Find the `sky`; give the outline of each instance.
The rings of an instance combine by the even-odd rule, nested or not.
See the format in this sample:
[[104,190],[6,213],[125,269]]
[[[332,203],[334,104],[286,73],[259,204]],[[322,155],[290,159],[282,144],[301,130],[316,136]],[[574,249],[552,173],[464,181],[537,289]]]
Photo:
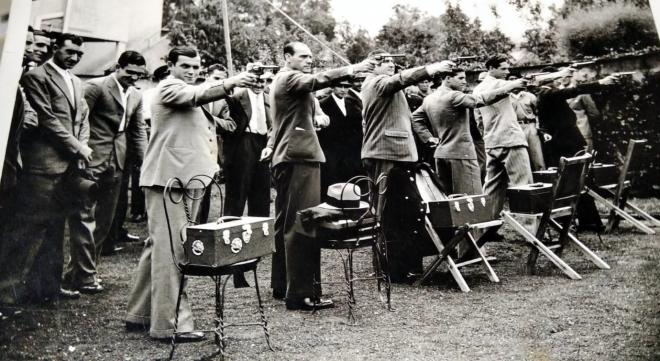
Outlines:
[[[376,35],[381,28],[393,14],[392,7],[397,4],[405,4],[414,6],[435,16],[442,14],[445,8],[445,0],[331,0],[333,15],[339,21],[347,21],[354,26],[366,29],[372,36]],[[522,41],[522,35],[527,26],[524,19],[520,17],[515,8],[505,0],[450,0],[454,4],[459,4],[462,10],[471,18],[479,18],[482,22],[484,29],[493,29],[496,25],[516,43]],[[541,0],[544,5],[556,4],[560,6],[563,0]],[[495,5],[500,16],[499,21],[494,17],[490,9],[490,5]]]

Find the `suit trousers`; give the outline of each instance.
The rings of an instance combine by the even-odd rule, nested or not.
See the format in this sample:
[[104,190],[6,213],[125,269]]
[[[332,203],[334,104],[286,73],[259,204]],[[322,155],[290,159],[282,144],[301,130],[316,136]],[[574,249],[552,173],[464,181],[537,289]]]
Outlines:
[[[148,222],[149,237],[146,241],[135,275],[134,282],[128,301],[126,321],[150,327],[149,335],[154,338],[166,338],[171,337],[174,330],[175,311],[179,287],[186,285],[181,285],[181,274],[173,262],[170,244],[170,236],[163,201],[163,187],[145,187],[145,194]],[[168,214],[172,233],[175,254],[178,261],[182,261],[184,256],[182,243],[178,235],[179,230],[188,223],[187,215],[182,204],[174,204],[167,196],[166,201]],[[193,330],[194,324],[191,308],[184,291],[181,301],[177,331],[184,332]],[[185,198],[190,211],[190,218],[194,219],[198,210],[202,189],[187,193],[194,199]],[[176,199],[182,197],[182,191],[172,190],[172,197]]]
[[39,301],[57,296],[60,288],[63,265],[64,230],[68,209],[58,202],[55,196],[64,176],[23,173],[20,177],[15,196],[15,208],[11,223],[7,224],[6,233],[0,244],[0,255],[3,259],[0,263],[0,300],[4,303],[13,303],[27,301]]
[[320,163],[286,163],[276,165],[272,170],[277,194],[275,203],[276,219],[274,224],[276,252],[273,256],[271,280],[271,285],[274,294],[286,294],[286,299],[294,301],[309,297],[314,298],[322,296],[320,282],[321,277],[320,258],[321,251],[319,245],[312,239],[296,232],[294,227],[297,211],[320,205]]
[[504,205],[507,187],[511,187],[533,183],[532,175],[527,147],[521,146],[517,147],[507,148],[502,147],[487,149],[487,172],[486,181],[484,187],[484,192],[489,196],[492,203],[492,216],[494,219],[499,218]]
[[[88,202],[76,215],[81,231],[79,233],[86,236],[76,238],[77,242],[72,239],[70,246],[70,258],[65,268],[63,282],[66,288],[76,289],[81,286],[95,282],[100,256],[111,229],[115,215],[122,185],[123,173],[117,166],[105,166],[89,169],[97,181],[99,198],[94,202]],[[88,236],[91,230],[92,237]]]
[[532,170],[535,171],[542,170],[546,168],[542,149],[542,145],[539,136],[535,123],[519,123],[526,137],[528,145],[528,149],[529,157],[531,162]]
[[[379,188],[370,190],[373,203],[376,204],[376,214],[381,222],[387,243],[387,247],[390,277],[393,282],[404,282],[408,281],[408,273],[421,273],[423,254],[413,245],[414,240],[409,239],[402,235],[408,234],[407,230],[402,230],[398,223],[386,218],[387,196],[386,197],[387,182],[384,181],[379,184]],[[403,162],[369,158],[363,159],[363,165],[369,177],[376,181],[380,175],[388,175],[391,169],[397,166],[410,166],[412,162]],[[396,210],[392,210],[391,214],[396,214]]]
[[224,215],[237,216],[242,216],[247,201],[248,216],[258,216],[267,217],[270,212],[270,170],[267,162],[259,161],[262,149],[266,147],[267,137],[263,135],[246,132],[237,140],[236,153],[240,154],[240,158],[225,164],[226,196],[224,207]]
[[435,160],[437,173],[443,190],[448,194],[463,194],[472,195],[483,193],[479,165],[476,159],[445,159],[437,158]]
[[478,141],[474,141],[474,144],[477,157],[477,161],[479,166],[480,172],[480,177],[481,183],[485,182],[486,174],[486,161],[487,157],[486,155],[485,144],[483,140]]

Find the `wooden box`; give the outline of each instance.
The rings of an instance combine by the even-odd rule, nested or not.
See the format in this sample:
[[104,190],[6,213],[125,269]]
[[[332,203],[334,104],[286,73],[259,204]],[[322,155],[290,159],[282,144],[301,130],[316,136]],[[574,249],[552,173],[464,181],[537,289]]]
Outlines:
[[187,239],[183,246],[187,261],[191,265],[214,267],[224,266],[251,259],[264,256],[275,252],[274,239],[273,218],[265,217],[241,217],[241,219],[222,223],[215,222],[187,227],[186,233]]
[[429,219],[434,227],[447,228],[459,227],[468,224],[473,224],[485,222],[492,220],[491,212],[492,211],[489,199],[484,193],[480,195],[451,195],[446,199],[426,202]]
[[589,177],[592,183],[597,186],[601,186],[613,184],[618,184],[619,168],[614,164],[593,163],[590,167],[589,173]]
[[532,214],[541,213],[547,210],[551,205],[553,184],[547,183],[534,183],[521,186],[511,187],[507,189],[507,195],[509,202],[509,208],[512,213],[521,213]]

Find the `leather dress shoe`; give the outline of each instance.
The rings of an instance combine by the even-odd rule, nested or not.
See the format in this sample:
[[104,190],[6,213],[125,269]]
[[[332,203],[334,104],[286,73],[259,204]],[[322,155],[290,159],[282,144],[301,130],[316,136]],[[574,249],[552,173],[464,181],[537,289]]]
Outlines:
[[[175,338],[175,342],[178,343],[186,343],[199,342],[204,340],[205,336],[203,332],[187,332],[189,333],[184,333],[176,335]],[[170,338],[165,338],[161,340],[164,342],[171,342],[171,336]]]
[[147,324],[143,324],[126,321],[125,323],[125,327],[127,332],[145,332],[149,330],[150,326]]
[[146,221],[147,219],[146,215],[144,214],[135,214],[137,215],[132,215],[129,219],[130,222],[133,223],[141,223]]
[[272,291],[273,297],[274,299],[283,300],[285,299],[286,292],[285,291],[281,291],[273,289],[273,293]]
[[286,306],[287,310],[301,310],[308,311],[325,309],[334,307],[334,302],[330,299],[318,298],[320,299],[313,300],[309,298],[303,298],[305,299],[289,300],[286,301]]
[[106,256],[113,255],[123,250],[125,248],[120,246],[116,246],[112,249],[108,249],[110,250],[104,249],[102,250],[101,255]]
[[140,239],[140,237],[129,233],[126,233],[123,237],[118,240],[121,242],[129,243],[134,242],[138,242]]
[[79,287],[78,286],[78,290],[80,293],[87,294],[96,294],[104,291],[104,288],[97,282],[93,282],[95,283],[86,284]]
[[76,299],[80,298],[81,295],[79,291],[70,289],[60,288],[59,292],[58,293],[58,297],[62,299]]

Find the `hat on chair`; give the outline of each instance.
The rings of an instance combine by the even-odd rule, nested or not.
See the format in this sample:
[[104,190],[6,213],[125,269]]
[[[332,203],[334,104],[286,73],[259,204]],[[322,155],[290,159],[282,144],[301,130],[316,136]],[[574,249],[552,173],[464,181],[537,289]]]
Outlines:
[[356,184],[350,183],[337,183],[328,187],[327,194],[328,197],[327,202],[320,204],[319,207],[330,209],[368,209],[370,205],[366,202],[361,200],[361,195],[362,195],[360,187]]

